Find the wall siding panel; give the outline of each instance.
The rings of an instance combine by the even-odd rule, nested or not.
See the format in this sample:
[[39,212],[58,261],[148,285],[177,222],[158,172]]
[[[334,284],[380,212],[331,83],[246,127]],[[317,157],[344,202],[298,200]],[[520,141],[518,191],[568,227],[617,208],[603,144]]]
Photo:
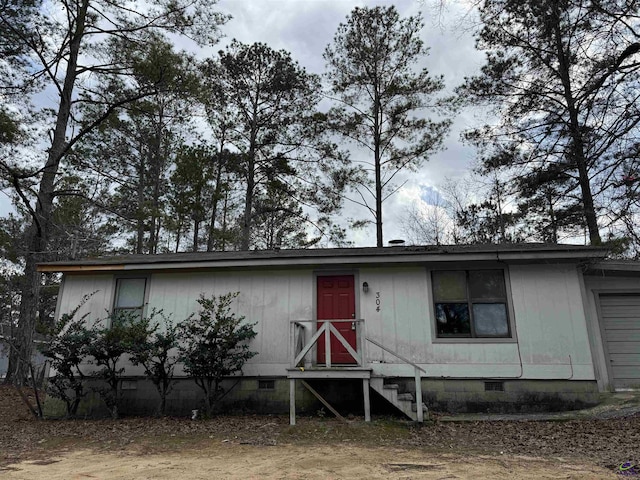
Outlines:
[[256,323],[254,328],[258,334],[252,342],[252,349],[260,353],[248,362],[255,365],[269,364],[284,365],[288,363],[288,349],[289,321],[297,319],[310,319],[312,299],[312,272],[308,271],[277,272],[259,271],[257,272],[233,272],[173,273],[153,274],[151,284],[150,307],[175,312],[175,318],[182,319],[199,310],[198,299],[200,295],[220,295],[231,292],[241,292],[235,301],[233,309],[239,315],[245,316],[248,323]]
[[[407,267],[362,268],[356,271],[356,296],[358,317],[365,319],[368,336],[424,367],[430,377],[564,379],[594,380],[594,376],[581,297],[580,279],[574,265],[517,265],[509,268],[515,323],[519,345],[514,341],[448,342],[435,338],[429,268],[421,266]],[[244,375],[284,376],[289,362],[289,326],[291,320],[310,320],[314,318],[315,276],[311,269],[292,270],[229,271],[152,273],[150,277],[148,311],[155,309],[170,313],[174,321],[182,320],[199,309],[197,301],[200,294],[215,295],[238,291],[242,293],[234,303],[234,310],[256,326],[258,334],[251,347],[260,353],[245,366]],[[112,275],[68,275],[65,284],[60,311],[66,311],[77,304],[82,295],[95,290],[100,290],[83,309],[95,313],[110,308],[114,283]],[[387,375],[413,375],[413,369],[382,350],[368,343],[367,350],[376,370]],[[362,291],[363,281],[370,285],[367,294]]]

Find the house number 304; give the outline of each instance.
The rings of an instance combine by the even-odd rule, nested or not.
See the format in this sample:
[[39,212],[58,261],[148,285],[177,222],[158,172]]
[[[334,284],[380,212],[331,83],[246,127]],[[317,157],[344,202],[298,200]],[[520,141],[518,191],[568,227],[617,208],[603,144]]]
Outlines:
[[376,311],[379,312],[380,312],[381,308],[381,303],[380,292],[376,292],[376,297],[375,301],[376,305]]

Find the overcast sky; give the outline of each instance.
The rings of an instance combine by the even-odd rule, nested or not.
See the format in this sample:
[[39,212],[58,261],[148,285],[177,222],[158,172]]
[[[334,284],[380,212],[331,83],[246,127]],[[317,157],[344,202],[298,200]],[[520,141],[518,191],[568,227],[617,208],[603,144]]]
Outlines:
[[[394,2],[376,1],[322,0],[220,0],[218,7],[233,17],[222,29],[225,37],[221,42],[221,48],[234,38],[244,43],[263,42],[276,49],[284,49],[290,52],[295,59],[310,72],[320,74],[324,71],[324,60],[322,55],[327,44],[331,43],[338,25],[345,20],[355,6],[395,5],[401,16],[415,15],[421,12],[425,21],[425,27],[422,32],[422,40],[430,49],[430,54],[425,60],[425,65],[433,75],[443,75],[449,92],[467,76],[476,73],[482,64],[483,55],[475,50],[473,37],[469,30],[463,27],[463,18],[469,18],[469,9],[463,1],[449,2],[443,15],[438,15],[435,0],[401,0]],[[459,132],[475,123],[470,113],[462,112],[456,119],[452,130],[445,143],[445,150],[436,154],[415,174],[411,173],[400,179],[399,183],[408,180],[404,187],[383,205],[385,242],[394,238],[402,238],[400,219],[409,205],[422,197],[426,198],[433,197],[432,189],[442,183],[445,178],[456,178],[465,174],[474,160],[474,150],[460,143]],[[372,225],[367,231],[351,232],[350,237],[358,246],[375,246],[375,229]],[[368,212],[346,201],[344,217],[365,218]]]
[[[463,28],[463,18],[474,18],[464,0],[446,1],[447,10],[439,15],[436,7],[438,0],[399,0],[395,2],[336,0],[220,0],[216,8],[231,15],[232,19],[222,27],[223,39],[209,51],[201,51],[200,55],[213,57],[233,39],[246,43],[263,42],[275,49],[288,50],[294,59],[310,72],[322,75],[325,66],[322,52],[332,40],[339,24],[344,21],[355,6],[395,5],[402,17],[422,13],[426,24],[420,36],[430,50],[430,54],[419,67],[426,66],[432,75],[443,75],[449,93],[467,76],[478,72],[484,56],[475,50],[473,38],[469,28]],[[385,242],[395,238],[403,238],[400,220],[412,203],[434,197],[434,190],[447,178],[461,178],[473,164],[475,150],[460,143],[460,131],[477,123],[469,112],[461,112],[455,120],[452,130],[446,140],[444,150],[434,155],[418,172],[396,177],[399,184],[406,181],[404,187],[383,205]],[[349,233],[349,238],[358,246],[375,246],[375,228],[372,224],[368,229]],[[345,201],[343,218],[373,219],[364,208]],[[0,216],[11,210],[8,197],[0,194]],[[51,94],[50,101],[57,102],[56,95]],[[177,47],[191,50],[186,44]]]

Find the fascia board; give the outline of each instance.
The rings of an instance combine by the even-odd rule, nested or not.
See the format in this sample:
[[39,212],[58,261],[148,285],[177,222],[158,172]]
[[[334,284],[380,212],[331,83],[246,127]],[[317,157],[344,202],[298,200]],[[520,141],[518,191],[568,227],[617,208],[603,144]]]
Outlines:
[[54,265],[44,264],[37,266],[37,271],[43,273],[73,273],[71,272],[80,273],[86,272],[88,273],[98,271],[121,271],[126,269],[126,265],[122,264],[84,265]]
[[[355,265],[385,265],[418,264],[456,262],[509,261],[529,261],[534,260],[541,263],[548,261],[572,260],[576,262],[585,259],[586,255],[559,253],[547,254],[510,254],[506,255],[493,253],[463,254],[420,255],[389,256],[385,257],[377,256],[362,256],[346,257],[267,259],[259,261],[253,260],[238,260],[207,262],[194,262],[143,264],[128,264],[124,266],[124,270],[149,270],[200,269],[270,267],[287,267],[330,266]],[[601,258],[598,254],[595,258]]]
[[421,264],[455,262],[480,262],[487,261],[544,263],[562,261],[572,261],[577,262],[590,259],[603,259],[606,250],[578,250],[560,251],[532,251],[508,252],[492,251],[464,253],[415,254],[375,255],[324,256],[254,259],[239,259],[204,261],[178,261],[142,263],[98,264],[71,264],[63,265],[43,264],[38,266],[39,272],[59,272],[78,273],[100,271],[182,270],[217,269],[280,267],[336,266],[353,265],[386,265]]

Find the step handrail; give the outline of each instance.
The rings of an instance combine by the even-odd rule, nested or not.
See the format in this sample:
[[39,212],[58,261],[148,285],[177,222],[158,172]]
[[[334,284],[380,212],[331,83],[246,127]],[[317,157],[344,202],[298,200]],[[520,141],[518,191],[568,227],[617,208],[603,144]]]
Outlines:
[[401,360],[405,363],[410,365],[426,374],[427,372],[422,368],[413,362],[404,357],[396,352],[374,340],[366,336],[366,340],[396,357]]
[[401,355],[378,342],[366,336],[366,340],[401,360],[405,363],[414,367],[415,389],[416,409],[417,421],[422,424],[424,420],[423,414],[422,389],[421,376],[420,372],[427,373],[424,369]]

